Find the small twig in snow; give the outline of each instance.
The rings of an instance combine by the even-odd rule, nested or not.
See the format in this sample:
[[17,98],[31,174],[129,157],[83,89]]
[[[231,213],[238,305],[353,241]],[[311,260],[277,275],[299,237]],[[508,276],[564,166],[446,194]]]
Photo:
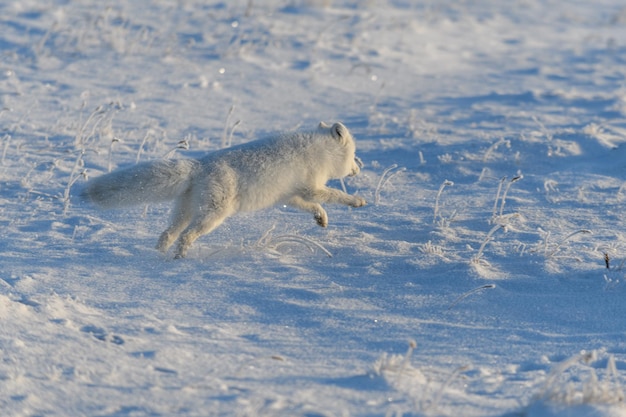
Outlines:
[[501,228],[505,228],[506,226],[507,225],[497,224],[490,230],[484,240],[479,249],[477,254],[472,258],[471,263],[475,263],[479,262],[485,247],[491,240],[491,238],[495,232]]
[[378,183],[375,192],[375,204],[378,204],[380,201],[380,191],[384,186],[392,177],[405,170],[405,168],[402,168],[392,174],[388,174],[394,169],[398,168],[398,164],[394,164],[384,170]]
[[430,412],[432,413],[436,412],[444,392],[444,391],[452,382],[456,378],[463,372],[471,368],[468,364],[455,369],[441,386],[435,395],[430,405]]
[[448,310],[452,309],[455,306],[460,302],[469,296],[477,292],[481,291],[485,289],[492,289],[496,287],[496,285],[494,284],[488,284],[484,285],[469,291],[463,294],[456,299],[447,309]]
[[497,205],[500,198],[500,195],[502,188],[503,183],[505,182],[507,177],[505,176],[501,178],[497,191],[492,214],[492,219],[495,219],[497,210]]
[[483,157],[482,162],[486,162],[494,151],[501,145],[503,144],[509,148],[511,147],[510,141],[503,138],[500,138],[500,139],[489,147],[485,153]]
[[165,155],[164,155],[163,159],[169,159],[173,157],[175,153],[178,149],[187,150],[190,148],[190,147],[189,143],[187,139],[182,139],[184,140],[179,141],[176,147],[172,149]]
[[229,110],[228,114],[227,115],[221,140],[221,148],[223,148],[227,147],[227,141],[229,126],[229,122],[232,115],[235,109],[235,105],[232,105]]
[[232,139],[234,132],[237,127],[241,122],[241,120],[237,120],[230,129],[229,135],[228,136],[227,147],[233,146],[232,145]]
[[272,237],[272,233],[276,226],[274,225],[262,235],[260,239],[256,243],[256,247],[266,248],[270,247],[277,248],[286,243],[298,243],[303,244],[313,252],[315,247],[324,252],[328,257],[332,257],[332,253],[320,244],[308,238],[296,235],[289,234]]
[[523,178],[523,175],[520,174],[513,178],[511,180],[507,185],[504,192],[502,196],[500,209],[500,213],[499,214],[501,218],[503,214],[503,209],[506,201],[506,197],[510,188],[513,183]]
[[3,138],[4,144],[2,154],[0,161],[0,164],[4,165],[5,160],[8,149],[10,143],[11,137],[9,134],[6,134]]
[[295,235],[291,235],[287,234],[288,235],[281,235],[271,240],[274,242],[274,246],[278,247],[283,243],[294,242],[303,244],[313,251],[310,245],[312,245],[316,247],[326,254],[328,257],[332,257],[331,251],[329,251],[320,244],[312,240],[305,237]]
[[[565,243],[571,238],[576,235],[581,234],[589,234],[593,233],[589,230],[585,229],[581,229],[569,234],[560,242],[559,242],[556,246],[550,253],[545,256],[549,258],[553,257],[563,244]],[[547,243],[546,244],[546,250],[547,248]],[[546,237],[546,242],[547,242],[547,238]]]
[[417,346],[417,343],[413,340],[409,340],[409,346],[407,350],[407,352],[401,365],[398,373],[398,377],[400,377],[410,362],[411,357],[414,350]]
[[86,175],[85,169],[78,173],[79,168],[83,167],[84,164],[83,161],[84,150],[81,150],[76,160],[73,168],[70,174],[70,176],[63,195],[64,208],[63,213],[65,215],[69,209],[70,203],[70,194],[71,188],[76,181],[82,176]]
[[434,223],[436,222],[439,211],[439,200],[441,195],[443,191],[446,186],[452,186],[455,184],[451,181],[447,180],[445,180],[441,185],[436,196],[434,210],[433,224]]
[[115,143],[120,142],[120,139],[115,137],[111,140],[111,142],[109,147],[108,158],[108,172],[111,172],[112,170],[112,155],[113,147]]

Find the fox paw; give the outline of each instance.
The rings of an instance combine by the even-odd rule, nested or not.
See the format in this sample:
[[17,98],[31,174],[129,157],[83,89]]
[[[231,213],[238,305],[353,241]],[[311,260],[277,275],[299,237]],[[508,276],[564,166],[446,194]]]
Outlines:
[[164,231],[161,235],[156,246],[156,249],[165,254],[174,242],[177,236],[172,236],[168,231]]
[[357,196],[353,196],[353,200],[349,203],[349,206],[354,207],[361,207],[366,205],[367,204],[366,200],[362,198]]
[[187,248],[183,246],[179,245],[175,253],[174,259],[182,259],[186,257],[187,252]]
[[328,223],[328,218],[326,212],[322,211],[314,214],[314,218],[319,226],[323,227],[327,227]]

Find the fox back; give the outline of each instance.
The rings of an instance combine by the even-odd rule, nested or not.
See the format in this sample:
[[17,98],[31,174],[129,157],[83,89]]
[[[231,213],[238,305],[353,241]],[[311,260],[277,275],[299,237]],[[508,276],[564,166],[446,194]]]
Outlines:
[[[304,189],[316,189],[322,187],[330,180],[358,174],[360,169],[356,161],[354,139],[346,127],[340,123],[329,126],[321,123],[316,131],[288,133],[255,141],[209,154],[200,160],[202,171],[197,182],[200,187],[218,172],[237,184],[237,211],[249,211],[267,207],[287,200]],[[222,183],[229,183],[221,179]]]

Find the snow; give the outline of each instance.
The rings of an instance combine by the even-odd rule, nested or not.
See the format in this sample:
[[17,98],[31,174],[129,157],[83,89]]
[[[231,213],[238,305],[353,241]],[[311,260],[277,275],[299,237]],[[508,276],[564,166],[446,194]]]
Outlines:
[[[64,415],[117,416],[167,415],[308,416],[626,416],[622,390],[626,377],[626,240],[623,207],[626,197],[626,10],[620,1],[496,0],[412,2],[400,0],[356,1],[308,0],[207,2],[203,1],[15,1],[0,2],[0,409],[5,416]],[[363,209],[328,206],[329,228],[318,228],[309,214],[282,207],[236,216],[194,245],[186,260],[173,260],[152,249],[168,220],[168,204],[104,212],[74,199],[76,186],[111,169],[160,157],[197,157],[226,145],[246,142],[276,131],[314,128],[320,120],[344,122],[357,139],[357,153],[366,165],[359,176],[345,180],[346,189],[369,200]]]

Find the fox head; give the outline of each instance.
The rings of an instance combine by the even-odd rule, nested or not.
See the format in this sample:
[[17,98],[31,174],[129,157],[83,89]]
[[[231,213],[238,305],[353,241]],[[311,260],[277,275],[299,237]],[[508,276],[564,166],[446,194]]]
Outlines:
[[335,142],[340,145],[338,154],[334,155],[337,163],[335,169],[339,172],[335,172],[335,178],[341,178],[347,176],[354,176],[359,174],[362,163],[355,153],[356,149],[355,140],[347,128],[341,123],[335,123],[332,126],[320,121],[319,128],[321,130],[330,130],[330,134]]

